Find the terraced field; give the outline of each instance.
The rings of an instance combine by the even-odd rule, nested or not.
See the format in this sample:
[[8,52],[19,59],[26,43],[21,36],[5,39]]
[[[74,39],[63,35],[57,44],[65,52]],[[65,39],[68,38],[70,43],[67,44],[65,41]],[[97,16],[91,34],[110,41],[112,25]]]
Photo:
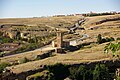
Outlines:
[[[120,15],[116,14],[118,15],[103,16],[89,17],[85,17],[86,21],[81,26],[85,28],[85,30],[81,30],[77,29],[77,33],[82,34],[86,34],[90,37],[80,42],[81,43],[93,42],[92,44],[85,46],[76,51],[65,53],[67,54],[56,54],[56,56],[46,58],[41,60],[33,61],[22,64],[11,66],[6,68],[8,69],[12,72],[16,74],[19,74],[23,72],[29,72],[27,71],[37,70],[41,68],[45,65],[52,65],[57,63],[70,64],[74,64],[87,63],[99,61],[106,60],[111,60],[113,59],[110,54],[108,55],[104,54],[104,47],[107,43],[100,44],[96,44],[97,38],[96,38],[98,34],[101,34],[103,38],[107,37],[111,37],[115,38],[115,39],[120,37]],[[71,16],[73,17],[66,18],[68,17],[63,18],[59,17],[59,18],[54,17],[52,18],[46,18],[36,19],[38,18],[33,19],[34,20],[35,20],[35,24],[38,24],[43,22],[47,24],[47,25],[54,26],[56,27],[56,23],[60,22],[61,23],[65,25],[60,26],[63,27],[68,26],[69,23],[70,24],[74,25],[72,24],[77,20],[81,18],[77,16],[75,17]],[[25,53],[25,54],[23,53],[24,56],[20,55],[22,56],[17,55],[10,57],[6,57],[0,58],[1,63],[2,62],[5,61],[11,62],[12,60],[13,62],[18,60],[19,56],[21,58],[28,54],[30,57],[31,53]],[[16,23],[16,21],[14,22],[15,19],[12,19],[9,21],[4,20],[0,21],[0,23],[11,23],[13,21],[13,23]],[[25,21],[21,19],[22,22],[20,23],[29,24],[29,19],[25,19],[27,20]],[[34,51],[32,51],[32,54],[39,54],[39,50],[38,52]],[[20,22],[19,18],[18,21],[19,22]],[[31,22],[32,25],[34,21],[33,22]],[[68,25],[65,24],[64,23],[68,23],[67,24]],[[32,18],[30,20],[32,21]],[[120,40],[116,41],[119,42],[119,41]],[[119,54],[120,52],[120,51],[118,52]],[[48,22],[51,21],[53,22]],[[63,23],[61,22],[63,21]],[[116,42],[115,40],[114,42]],[[74,19],[71,19],[72,18]]]

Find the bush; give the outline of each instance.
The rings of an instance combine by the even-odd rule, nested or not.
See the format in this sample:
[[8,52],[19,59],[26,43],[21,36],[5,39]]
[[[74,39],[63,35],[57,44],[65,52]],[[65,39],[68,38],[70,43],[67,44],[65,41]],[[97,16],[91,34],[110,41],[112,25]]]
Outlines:
[[25,63],[29,61],[25,56],[24,58],[23,58],[19,60],[18,59],[18,63],[23,64],[21,63]]
[[118,75],[116,80],[120,80],[120,77]]
[[108,36],[105,41],[106,42],[114,41],[114,38],[112,37],[108,38]]
[[116,40],[120,40],[119,36]]
[[8,66],[10,66],[10,64],[5,62],[1,63],[0,64],[0,72],[1,74],[3,70]]
[[26,80],[56,80],[54,78],[54,74],[48,71],[49,70],[44,70],[44,71],[36,73],[27,77],[28,79]]
[[35,49],[38,48],[38,45],[34,43],[30,43],[30,44],[25,45],[27,44],[25,44],[21,47],[11,53],[21,53],[26,51],[30,51]]
[[109,37],[105,38],[102,38],[101,34],[100,33],[97,37],[97,43],[101,44],[107,42],[113,41],[116,40],[112,37],[108,38]]
[[15,40],[8,38],[4,37],[0,38],[2,39],[1,42],[4,43],[11,43]]
[[3,57],[5,53],[0,51],[0,57]]

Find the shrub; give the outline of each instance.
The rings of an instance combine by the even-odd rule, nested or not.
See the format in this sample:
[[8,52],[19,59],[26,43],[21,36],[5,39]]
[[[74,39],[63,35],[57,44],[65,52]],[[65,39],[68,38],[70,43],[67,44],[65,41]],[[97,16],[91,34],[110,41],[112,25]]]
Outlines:
[[114,41],[114,38],[112,37],[108,38],[107,36],[105,43],[106,42]]
[[120,40],[119,36],[116,40]]
[[5,53],[0,51],[0,57],[3,57]]
[[10,66],[10,64],[6,62],[2,62],[4,63],[0,63],[0,72],[1,74],[3,70],[8,66]]
[[118,75],[116,80],[120,80],[120,75],[119,77]]
[[15,40],[9,38],[3,37],[2,36],[2,41],[0,42],[5,43],[11,43]]
[[44,71],[36,73],[27,77],[28,79],[29,80],[56,80],[54,78],[54,74],[48,71],[49,70],[44,70]]
[[18,63],[23,64],[21,63],[25,63],[29,61],[25,56],[23,59],[22,57],[19,61],[18,59]]
[[101,44],[102,43],[113,41],[116,40],[112,37],[108,38],[109,37],[103,38],[102,37],[100,33],[97,37],[97,43]]
[[31,44],[25,44],[21,47],[11,53],[19,53],[27,51],[30,51],[35,49],[38,48],[38,45],[34,43],[29,43]]

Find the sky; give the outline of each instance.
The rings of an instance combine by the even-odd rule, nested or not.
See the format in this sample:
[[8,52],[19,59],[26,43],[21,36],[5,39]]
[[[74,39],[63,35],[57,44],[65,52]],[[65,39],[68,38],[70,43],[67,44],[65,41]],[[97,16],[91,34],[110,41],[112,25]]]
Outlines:
[[49,16],[61,14],[66,14],[64,15],[70,14],[87,13],[91,11],[94,12],[105,12],[116,11],[120,11],[120,0],[0,0],[0,18],[21,18],[34,17]]

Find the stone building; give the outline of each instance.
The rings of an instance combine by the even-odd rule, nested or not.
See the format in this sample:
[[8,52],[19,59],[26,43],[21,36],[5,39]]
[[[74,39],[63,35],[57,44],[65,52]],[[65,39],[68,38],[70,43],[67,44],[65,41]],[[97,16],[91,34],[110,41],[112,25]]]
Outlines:
[[71,46],[70,45],[70,41],[67,41],[63,40],[63,33],[59,32],[57,32],[57,37],[55,41],[52,41],[52,47],[63,48]]
[[56,52],[58,53],[62,53],[63,52],[63,48],[66,48],[70,46],[70,42],[68,41],[63,41],[63,33],[59,31],[58,33],[57,31],[57,37],[55,41],[52,41],[52,47],[56,47]]
[[57,32],[57,47],[61,48],[63,45],[63,34],[61,32]]

